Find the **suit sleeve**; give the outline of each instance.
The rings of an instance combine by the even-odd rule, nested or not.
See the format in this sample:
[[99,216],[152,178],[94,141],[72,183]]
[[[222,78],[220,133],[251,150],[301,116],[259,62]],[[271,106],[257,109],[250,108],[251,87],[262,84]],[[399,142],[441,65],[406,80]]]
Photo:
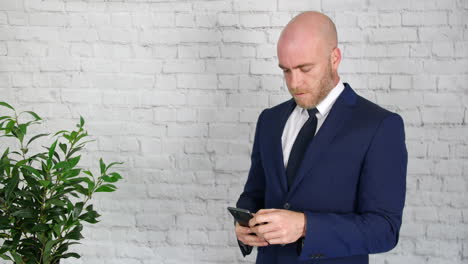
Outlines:
[[[259,209],[264,208],[264,201],[265,179],[264,171],[260,153],[260,138],[261,122],[264,112],[262,112],[259,117],[256,128],[254,139],[254,143],[251,156],[251,166],[249,171],[248,178],[243,191],[238,200],[236,206],[238,208],[246,209],[252,212],[257,212]],[[244,257],[252,252],[252,247],[244,244],[240,241],[238,241],[239,246]]]
[[306,229],[306,234],[299,257],[302,261],[314,258],[332,258],[377,253],[388,251],[395,247],[398,242],[404,204],[406,188],[407,152],[406,148],[403,121],[398,114],[391,114],[382,120],[373,137],[363,162],[358,187],[358,201],[356,213],[343,214],[323,213],[308,211],[304,212],[307,218]]

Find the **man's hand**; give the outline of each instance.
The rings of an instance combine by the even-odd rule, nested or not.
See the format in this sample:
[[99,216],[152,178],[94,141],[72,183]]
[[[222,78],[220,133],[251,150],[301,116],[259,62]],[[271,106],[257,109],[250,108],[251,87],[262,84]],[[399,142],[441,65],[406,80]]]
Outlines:
[[268,244],[264,239],[259,237],[255,235],[251,228],[242,226],[237,223],[236,222],[235,230],[237,237],[238,240],[247,245],[252,246],[262,247],[263,246],[267,246]]
[[[270,244],[287,244],[295,242],[300,238],[305,235],[305,222],[306,224],[305,213],[279,209],[262,209],[257,212],[254,217],[249,222],[250,230],[257,234],[258,238],[262,238]],[[258,224],[261,225],[254,226]]]

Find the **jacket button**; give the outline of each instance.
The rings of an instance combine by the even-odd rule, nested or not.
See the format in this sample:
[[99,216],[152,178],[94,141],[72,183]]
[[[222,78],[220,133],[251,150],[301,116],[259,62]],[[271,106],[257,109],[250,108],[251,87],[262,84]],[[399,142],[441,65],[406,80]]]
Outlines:
[[283,207],[285,209],[289,209],[290,208],[290,204],[289,203],[285,203]]

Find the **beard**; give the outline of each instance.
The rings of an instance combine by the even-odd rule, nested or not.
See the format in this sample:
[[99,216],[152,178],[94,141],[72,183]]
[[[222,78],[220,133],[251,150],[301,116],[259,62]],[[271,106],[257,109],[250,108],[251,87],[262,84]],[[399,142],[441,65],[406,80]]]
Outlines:
[[306,98],[299,98],[293,95],[300,89],[290,89],[290,93],[292,94],[296,104],[305,109],[309,109],[314,108],[325,98],[334,87],[333,84],[333,80],[334,74],[332,68],[331,62],[329,62],[322,78],[318,80],[318,83],[314,85],[308,85],[306,92],[308,93]]

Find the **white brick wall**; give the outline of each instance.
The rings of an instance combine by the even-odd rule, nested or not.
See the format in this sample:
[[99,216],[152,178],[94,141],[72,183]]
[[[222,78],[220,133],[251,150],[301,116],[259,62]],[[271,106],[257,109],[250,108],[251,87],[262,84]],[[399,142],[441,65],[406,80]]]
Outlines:
[[468,96],[468,0],[370,0],[366,1],[206,0],[189,1],[159,0],[121,1],[53,0],[0,0],[0,100],[9,102],[22,110],[36,110],[45,117],[48,129],[69,128],[82,114],[87,121],[88,130],[97,140],[83,160],[95,166],[98,157],[124,161],[125,180],[114,195],[97,195],[95,203],[103,215],[99,224],[85,227],[86,240],[75,249],[83,255],[82,259],[64,261],[64,263],[116,263],[135,264],[170,263],[254,263],[255,254],[244,259],[237,248],[231,219],[224,207],[234,204],[245,182],[256,119],[262,109],[279,103],[288,98],[276,59],[276,41],[283,26],[300,11],[319,10],[331,16],[338,26],[340,44],[344,57],[341,69],[342,77],[366,97],[401,114],[405,121],[409,156],[407,201],[399,246],[389,253],[371,256],[371,262],[379,264],[400,263],[459,264],[468,262]]

